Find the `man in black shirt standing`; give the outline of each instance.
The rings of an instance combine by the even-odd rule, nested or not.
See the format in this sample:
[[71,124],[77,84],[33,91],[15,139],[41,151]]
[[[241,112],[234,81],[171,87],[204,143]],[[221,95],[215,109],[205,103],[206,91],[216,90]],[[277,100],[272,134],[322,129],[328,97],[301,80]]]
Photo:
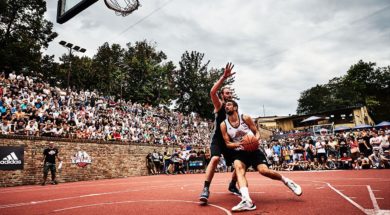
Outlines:
[[54,147],[54,142],[49,142],[49,147],[44,150],[43,153],[43,171],[44,175],[43,177],[43,181],[41,185],[43,186],[45,185],[49,170],[50,170],[52,179],[52,184],[57,184],[59,183],[55,180],[56,174],[56,157],[60,162],[61,160],[58,156],[58,149]]

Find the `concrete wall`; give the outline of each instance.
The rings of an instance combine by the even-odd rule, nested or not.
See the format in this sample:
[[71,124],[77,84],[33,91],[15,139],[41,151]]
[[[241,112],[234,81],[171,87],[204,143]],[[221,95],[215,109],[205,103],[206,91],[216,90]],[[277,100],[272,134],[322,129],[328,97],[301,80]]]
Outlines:
[[[155,149],[161,153],[169,149],[164,146],[155,146],[134,144],[114,143],[79,142],[62,140],[55,140],[55,144],[59,151],[59,155],[63,161],[63,166],[61,174],[58,178],[58,182],[66,182],[105,179],[147,175],[146,158],[147,153],[151,152]],[[0,146],[17,146],[24,145],[24,170],[0,170],[0,187],[32,184],[38,184],[42,182],[43,151],[48,145],[49,140],[23,137],[18,138],[0,137]],[[79,151],[85,151],[92,159],[92,163],[84,167],[80,167],[71,163],[71,158]],[[50,180],[50,172],[48,178]],[[172,151],[172,146],[169,150]]]

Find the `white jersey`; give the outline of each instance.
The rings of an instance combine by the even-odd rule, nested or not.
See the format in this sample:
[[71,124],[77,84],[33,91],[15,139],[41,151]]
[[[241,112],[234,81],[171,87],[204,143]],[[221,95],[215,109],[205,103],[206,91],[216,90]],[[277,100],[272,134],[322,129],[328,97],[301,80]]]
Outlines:
[[233,142],[238,142],[242,140],[243,136],[244,136],[247,134],[255,135],[253,133],[248,126],[244,121],[242,118],[242,115],[238,114],[240,123],[238,127],[233,127],[230,123],[227,116],[225,121],[227,132],[227,133]]

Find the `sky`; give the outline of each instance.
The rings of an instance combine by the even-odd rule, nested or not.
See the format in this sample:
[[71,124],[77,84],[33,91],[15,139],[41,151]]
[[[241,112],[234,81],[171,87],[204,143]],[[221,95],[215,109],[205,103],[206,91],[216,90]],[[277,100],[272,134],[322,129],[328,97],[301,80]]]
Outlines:
[[[327,83],[330,79],[345,75],[350,66],[361,60],[375,62],[381,67],[390,65],[390,0],[369,1],[365,0],[293,0],[289,1],[259,0],[140,0],[141,7],[126,17],[116,16],[114,12],[106,7],[103,0],[97,2],[64,24],[56,24],[57,1],[49,0],[47,6],[46,19],[54,23],[54,29],[59,35],[44,53],[54,55],[56,59],[68,51],[57,42],[64,40],[88,49],[84,55],[92,57],[96,54],[96,49],[105,42],[117,43],[124,47],[129,42],[133,43],[144,40],[155,43],[157,50],[163,51],[177,66],[184,51],[197,51],[205,54],[204,62],[210,61],[209,68],[223,68],[228,61],[234,63],[235,82],[232,86],[240,99],[238,102],[240,111],[253,117],[295,114],[301,92],[317,85]],[[126,0],[117,0],[122,5]]]

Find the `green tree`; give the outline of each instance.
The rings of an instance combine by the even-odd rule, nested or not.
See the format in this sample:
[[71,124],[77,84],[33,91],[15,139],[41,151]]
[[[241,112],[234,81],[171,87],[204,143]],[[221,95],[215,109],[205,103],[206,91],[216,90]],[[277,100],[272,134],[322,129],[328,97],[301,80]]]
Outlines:
[[175,67],[171,61],[166,62],[167,57],[164,52],[156,50],[156,45],[145,40],[137,42],[133,45],[129,42],[123,58],[123,62],[128,68],[128,78],[126,81],[127,85],[125,93],[127,98],[134,102],[143,103],[147,103],[155,106],[161,104],[169,104],[172,100],[175,92],[173,86],[172,78]]
[[21,69],[26,68],[30,70],[39,70],[42,56],[41,50],[48,47],[50,41],[52,41],[58,34],[52,31],[53,24],[45,19],[44,18],[44,14],[46,11],[46,2],[43,0],[2,0],[1,3],[0,38],[0,43],[1,47],[0,52],[0,69],[8,72],[12,70],[20,71]]
[[344,76],[331,79],[328,84],[322,85],[318,85],[301,93],[298,103],[297,114],[305,114],[319,112],[327,110],[331,110],[353,106],[362,105],[367,106],[374,117],[377,121],[389,119],[390,111],[390,97],[389,84],[390,76],[389,67],[375,68],[376,63],[370,62],[365,62],[361,60],[359,62],[351,66]]
[[[72,55],[72,64],[70,78],[70,85],[73,89],[80,90],[84,90],[88,89],[91,90],[95,89],[94,87],[98,84],[96,78],[90,78],[96,76],[92,67],[93,62],[92,59],[86,56],[80,57]],[[69,59],[69,56],[65,56],[68,57]]]
[[97,53],[93,58],[92,63],[92,71],[94,75],[94,79],[86,89],[97,89],[105,95],[114,95],[117,91],[117,87],[115,81],[118,69],[117,63],[120,62],[124,54],[124,49],[118,44],[114,44],[110,46],[107,42],[98,48]]
[[[203,63],[204,54],[194,51],[190,52],[186,51],[182,56],[179,63],[180,67],[175,74],[175,87],[177,91],[176,109],[185,114],[189,114],[192,112],[198,113],[202,117],[213,119],[213,106],[209,94],[211,89],[214,84],[221,76],[223,72],[223,69],[214,69],[208,70],[207,68],[210,61]],[[234,81],[234,76],[224,83],[224,86],[232,84]]]
[[[39,70],[42,75],[42,78],[46,80],[50,85],[55,86],[59,84],[61,84],[61,80],[66,80],[64,76],[63,78],[61,75],[61,64],[58,63],[54,61],[54,55],[44,55],[41,61],[41,69]],[[36,76],[36,74],[31,74],[32,76]],[[33,71],[29,71],[30,73]]]
[[384,120],[390,121],[390,66],[386,66],[388,67],[377,68],[376,72],[378,76],[378,83],[376,86],[377,91],[376,95],[377,100],[378,98],[379,104],[374,106],[373,109],[373,114],[375,118],[379,121]]
[[316,86],[302,92],[300,97],[298,101],[299,106],[298,104],[297,113],[300,114],[309,114],[315,112],[319,112],[325,110],[327,107],[327,102],[325,98],[329,98],[330,96],[330,91],[326,85],[316,85]]

